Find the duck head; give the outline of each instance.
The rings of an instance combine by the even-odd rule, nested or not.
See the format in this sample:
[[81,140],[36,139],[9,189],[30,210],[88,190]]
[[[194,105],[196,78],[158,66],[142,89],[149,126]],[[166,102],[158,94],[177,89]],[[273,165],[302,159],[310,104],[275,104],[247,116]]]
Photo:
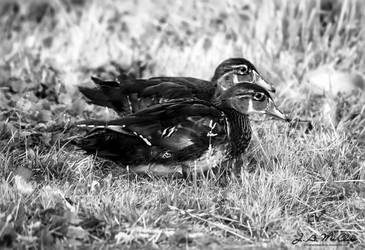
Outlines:
[[225,91],[222,95],[218,97],[217,101],[217,105],[224,109],[233,109],[240,113],[247,115],[255,113],[264,114],[269,115],[282,120],[289,121],[289,118],[282,113],[276,106],[268,91],[264,88],[255,84],[244,82],[235,85]]
[[226,60],[219,64],[215,71],[212,81],[217,83],[225,90],[231,86],[238,83],[243,82],[249,83],[256,84],[271,92],[275,93],[275,88],[271,84],[264,80],[262,76],[258,72],[254,65],[251,62],[244,58],[231,58]]

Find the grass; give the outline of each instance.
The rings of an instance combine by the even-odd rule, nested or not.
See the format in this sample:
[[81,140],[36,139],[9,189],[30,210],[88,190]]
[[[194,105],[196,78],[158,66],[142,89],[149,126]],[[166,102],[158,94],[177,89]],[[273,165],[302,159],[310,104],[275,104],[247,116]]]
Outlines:
[[[308,72],[322,65],[332,64],[337,70],[364,73],[365,61],[364,3],[360,1],[334,1],[331,11],[326,11],[325,1],[296,1],[215,1],[195,2],[177,1],[167,4],[163,1],[107,1],[57,0],[51,1],[33,0],[26,3],[19,1],[4,1],[0,3],[0,55],[0,118],[0,246],[11,248],[49,249],[53,248],[188,249],[270,249],[305,248],[305,243],[291,244],[302,233],[304,239],[343,232],[357,240],[350,244],[325,241],[333,246],[315,246],[314,249],[354,247],[360,249],[365,245],[365,166],[364,95],[360,93],[339,96],[315,95],[303,80]],[[69,123],[88,117],[111,118],[116,116],[112,111],[86,104],[77,90],[77,86],[90,84],[89,76],[97,74],[111,78],[122,69],[144,77],[156,75],[186,75],[210,79],[217,64],[228,57],[243,57],[252,60],[263,75],[274,83],[278,91],[274,98],[280,108],[293,116],[312,120],[313,130],[308,130],[302,123],[293,128],[281,122],[265,120],[253,122],[254,136],[242,167],[241,173],[223,185],[218,180],[203,178],[196,180],[133,176],[120,166],[83,154],[67,143],[72,134],[64,129]]]

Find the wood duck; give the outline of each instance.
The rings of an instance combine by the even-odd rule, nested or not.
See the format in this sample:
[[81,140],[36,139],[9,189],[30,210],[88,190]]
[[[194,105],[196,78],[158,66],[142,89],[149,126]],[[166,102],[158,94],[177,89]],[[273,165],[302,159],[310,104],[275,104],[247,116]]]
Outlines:
[[214,75],[211,81],[207,81],[190,77],[155,77],[147,79],[137,79],[124,74],[119,76],[115,81],[104,81],[94,77],[91,78],[97,87],[93,88],[83,87],[79,87],[80,90],[90,103],[111,108],[123,115],[136,112],[151,105],[169,100],[180,99],[198,99],[207,101],[211,101],[222,93],[229,87],[240,82],[254,83],[262,87],[271,92],[275,92],[275,88],[262,78],[253,64],[245,58],[232,58],[224,61],[216,68]]
[[193,169],[198,172],[204,172],[218,164],[216,160],[229,159],[237,156],[245,151],[251,139],[251,129],[248,117],[251,113],[267,114],[283,120],[287,120],[286,116],[276,107],[268,91],[262,87],[255,84],[243,82],[229,88],[211,102],[199,99],[182,101],[178,100],[158,104],[116,120],[108,121],[82,121],[76,126],[93,129],[86,136],[76,141],[76,144],[90,154],[94,154],[129,166],[131,170],[137,173],[153,173],[159,175],[164,175],[176,172],[190,173]]

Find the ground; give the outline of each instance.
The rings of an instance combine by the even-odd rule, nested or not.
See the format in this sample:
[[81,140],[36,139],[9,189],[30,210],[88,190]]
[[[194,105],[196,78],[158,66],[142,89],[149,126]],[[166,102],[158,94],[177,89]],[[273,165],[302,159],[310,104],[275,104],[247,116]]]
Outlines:
[[[98,249],[103,248],[118,249],[277,249],[304,248],[311,242],[313,249],[363,248],[365,243],[365,98],[361,91],[336,95],[314,93],[303,80],[311,71],[323,65],[332,65],[336,71],[365,74],[364,1],[169,1],[156,0],[123,1],[47,0],[17,1],[5,0],[0,3],[0,157],[0,248],[42,249]],[[67,129],[68,125],[88,117],[111,119],[117,115],[113,111],[87,104],[78,91],[77,85],[92,86],[90,76],[97,75],[109,80],[122,71],[145,77],[159,75],[184,75],[209,79],[217,65],[224,59],[243,56],[254,62],[260,72],[276,86],[275,102],[288,115],[312,122],[291,126],[283,122],[261,118],[252,122],[254,136],[239,173],[224,182],[214,178],[182,179],[133,176],[122,166],[91,156],[86,156],[69,143],[73,135]]]

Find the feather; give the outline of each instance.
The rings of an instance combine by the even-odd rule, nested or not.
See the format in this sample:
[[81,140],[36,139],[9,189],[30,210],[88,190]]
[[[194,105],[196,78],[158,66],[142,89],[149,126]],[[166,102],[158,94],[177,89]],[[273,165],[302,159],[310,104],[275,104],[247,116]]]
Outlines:
[[92,81],[96,84],[96,88],[79,87],[80,92],[87,98],[89,102],[96,105],[109,107],[120,113],[132,113],[145,108],[168,100],[194,98],[208,101],[214,96],[215,90],[215,86],[211,82],[189,77],[156,77],[148,79],[137,79],[127,75],[123,74],[118,77],[116,81],[104,81],[95,77],[91,77]]
[[112,87],[116,88],[119,87],[119,83],[115,81],[104,81],[96,77],[91,77],[91,79],[96,85],[109,87],[114,88]]
[[[225,124],[222,118],[223,113],[213,105],[207,102],[196,100],[195,101],[177,102],[172,102],[156,105],[131,115],[116,120],[108,121],[91,120],[79,122],[76,126],[93,129],[85,139],[89,143],[79,143],[80,147],[85,149],[88,152],[101,152],[106,157],[108,157],[107,148],[112,146],[110,155],[114,158],[116,150],[120,152],[119,160],[125,163],[132,161],[134,153],[141,163],[139,151],[143,151],[146,157],[145,163],[150,162],[180,161],[184,159],[196,158],[203,154],[212,142],[226,140],[225,128]],[[216,138],[208,137],[209,132],[216,134]],[[124,152],[128,146],[129,155],[127,157]],[[104,142],[99,134],[104,134],[105,138]],[[126,145],[124,141],[128,141],[131,145]],[[131,143],[132,137],[135,141]],[[91,144],[90,141],[96,142]]]

